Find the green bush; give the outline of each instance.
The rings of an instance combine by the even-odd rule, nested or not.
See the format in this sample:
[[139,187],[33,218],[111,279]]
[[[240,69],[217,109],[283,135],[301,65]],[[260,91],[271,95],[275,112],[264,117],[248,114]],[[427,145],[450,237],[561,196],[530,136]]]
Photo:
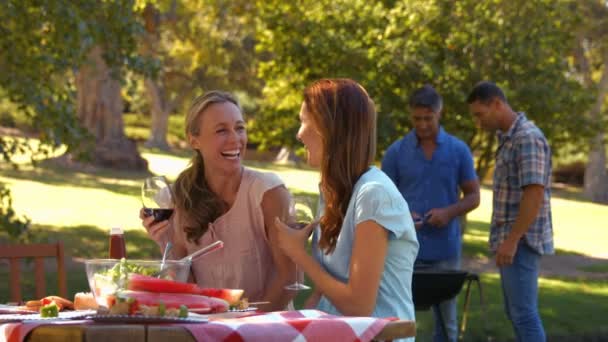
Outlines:
[[0,126],[14,128],[24,131],[28,131],[30,132],[34,130],[33,125],[31,120],[18,106],[7,99],[0,96]]
[[26,242],[29,237],[30,219],[26,217],[18,217],[12,205],[12,199],[10,190],[2,184],[0,182],[0,234],[3,235],[11,241],[22,242]]

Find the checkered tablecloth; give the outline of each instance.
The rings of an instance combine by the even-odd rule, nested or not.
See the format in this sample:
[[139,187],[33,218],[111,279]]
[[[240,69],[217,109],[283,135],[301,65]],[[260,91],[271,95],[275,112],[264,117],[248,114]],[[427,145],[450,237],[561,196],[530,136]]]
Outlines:
[[87,324],[93,321],[83,320],[68,320],[64,321],[56,321],[50,322],[38,321],[34,321],[14,323],[8,323],[0,324],[0,342],[19,342],[24,341],[26,336],[35,328],[42,325],[72,325]]
[[198,341],[223,341],[227,342],[238,341],[360,341],[371,341],[391,320],[386,319],[367,317],[345,317],[329,315],[317,310],[301,310],[299,311],[291,311],[275,312],[245,317],[230,319],[221,319],[213,320],[206,324],[181,324],[184,328],[188,329]]
[[[329,315],[317,310],[302,310],[298,311],[288,311],[257,314],[245,317],[225,319],[211,319],[208,323],[196,324],[162,324],[180,326],[188,330],[199,341],[223,341],[227,342],[246,341],[312,341],[316,342],[329,341],[370,341],[392,320],[369,317],[346,317]],[[0,325],[0,341],[19,342],[23,341],[29,332],[40,325],[76,325],[80,324],[91,325],[99,324],[90,320],[70,320],[68,321],[54,321],[50,322],[34,321],[15,323],[7,323]]]

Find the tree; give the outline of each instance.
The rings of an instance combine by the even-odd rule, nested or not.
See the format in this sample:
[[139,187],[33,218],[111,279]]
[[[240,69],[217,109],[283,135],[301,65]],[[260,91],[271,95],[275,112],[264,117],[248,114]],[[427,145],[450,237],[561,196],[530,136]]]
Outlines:
[[596,134],[589,141],[589,158],[585,169],[584,188],[586,196],[594,202],[601,203],[608,203],[608,173],[606,169],[606,152],[605,129],[608,95],[608,2],[595,0],[586,0],[578,3],[577,8],[583,13],[585,20],[578,31],[574,53],[576,63],[575,70],[581,77],[582,83],[591,93],[595,94],[595,101],[588,113],[590,120],[597,129]]
[[144,82],[152,119],[151,134],[145,146],[164,149],[168,148],[166,137],[168,117],[181,106],[189,98],[211,89],[224,89],[232,91],[243,91],[254,97],[259,93],[260,81],[255,77],[254,48],[253,36],[255,28],[254,17],[250,10],[253,6],[249,1],[205,0],[179,2],[172,0],[147,1],[142,14],[145,30],[140,40],[140,50],[143,55],[154,59],[157,63],[159,73],[146,75]]
[[[0,3],[0,93],[18,105],[23,114],[31,118],[42,145],[53,148],[66,144],[70,155],[80,159],[86,156],[99,165],[125,167],[124,160],[134,160],[133,167],[140,169],[145,168],[145,164],[135,149],[124,136],[122,129],[121,103],[117,90],[120,86],[120,74],[123,67],[142,71],[147,67],[135,52],[135,36],[141,29],[133,14],[135,4],[134,0],[111,1],[64,1],[60,0],[34,1],[5,0]],[[16,217],[11,208],[10,194],[0,187],[2,205],[0,213],[4,221],[3,229],[20,230],[27,224],[27,220],[11,219]],[[28,143],[0,136],[0,152],[4,160],[10,162],[15,151],[28,149]],[[113,156],[118,154],[126,156],[117,163]]]
[[78,69],[76,76],[77,100],[77,114],[80,122],[95,139],[94,147],[90,159],[96,165],[116,169],[139,170],[147,170],[147,161],[140,156],[135,143],[127,139],[124,132],[124,126],[122,117],[123,111],[123,104],[121,96],[121,83],[113,74],[103,56],[104,50],[101,46],[94,46],[89,52],[87,61]]
[[121,113],[122,107],[119,94],[121,73],[124,67],[142,71],[146,69],[146,65],[136,53],[135,36],[142,30],[134,15],[135,5],[134,0],[112,1],[93,1],[77,2],[56,0],[27,2],[8,0],[0,3],[0,14],[2,18],[0,25],[0,65],[2,69],[0,84],[13,102],[20,104],[24,113],[32,118],[40,133],[41,142],[52,146],[67,145],[69,154],[79,158],[87,155],[97,165],[146,169],[146,164],[132,144],[124,136]]
[[[163,150],[168,150],[169,146],[167,142],[168,119],[170,112],[174,109],[174,105],[167,99],[164,81],[154,79],[153,75],[146,75],[144,81],[145,89],[149,104],[151,117],[151,130],[149,139],[146,141],[145,146],[151,148],[157,148]],[[144,22],[145,31],[140,40],[140,50],[143,55],[158,59],[158,50],[160,46],[160,25],[175,16],[174,12],[176,3],[172,1],[172,7],[169,15],[161,15],[160,11],[151,3],[147,3],[142,13]]]
[[[375,101],[379,112],[379,148],[381,152],[410,128],[407,97],[414,89],[426,83],[432,83],[444,97],[443,125],[470,144],[477,154],[478,170],[482,178],[493,161],[494,137],[478,133],[468,112],[466,96],[476,82],[486,79],[493,80],[505,89],[511,104],[518,110],[525,111],[543,130],[558,153],[566,143],[580,144],[590,132],[586,118],[574,114],[589,105],[588,99],[580,84],[568,76],[568,45],[574,38],[572,31],[577,17],[568,11],[570,2],[549,0],[529,1],[522,0],[484,2],[465,0],[456,2],[411,0],[376,2],[336,0],[302,0],[295,3],[265,1],[257,3],[260,10],[259,49],[269,57],[260,64],[260,75],[266,82],[261,115],[255,119],[255,131],[264,132],[256,137],[269,146],[293,143],[302,88],[313,80],[322,77],[351,77],[362,83]],[[277,129],[287,126],[285,132]]]

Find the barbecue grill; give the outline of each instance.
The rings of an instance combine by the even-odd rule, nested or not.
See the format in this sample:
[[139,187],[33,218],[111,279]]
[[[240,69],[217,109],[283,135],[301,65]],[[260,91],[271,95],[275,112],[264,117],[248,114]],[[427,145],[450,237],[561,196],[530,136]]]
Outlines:
[[413,300],[416,310],[428,310],[435,306],[439,314],[439,323],[445,336],[447,336],[445,324],[438,307],[441,302],[454,298],[462,289],[463,285],[467,283],[466,290],[465,299],[459,333],[459,340],[462,341],[466,329],[467,313],[470,297],[470,293],[471,283],[476,283],[479,291],[480,305],[482,312],[485,310],[484,306],[482,288],[477,274],[461,270],[446,270],[428,269],[421,267],[416,267],[413,274],[412,285]]

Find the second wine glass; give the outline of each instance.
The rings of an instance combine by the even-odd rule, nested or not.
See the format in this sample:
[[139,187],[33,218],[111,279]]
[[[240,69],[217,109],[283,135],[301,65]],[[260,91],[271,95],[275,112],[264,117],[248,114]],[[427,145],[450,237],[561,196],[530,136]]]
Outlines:
[[154,176],[145,179],[142,188],[142,201],[144,213],[145,216],[154,216],[154,223],[169,219],[173,213],[174,209],[174,201],[171,188],[167,180],[164,176]]
[[[289,212],[292,222],[287,225],[292,229],[300,230],[304,228],[313,222],[313,217],[312,210],[311,206],[305,203],[301,203],[303,200],[292,198],[290,205],[290,212]],[[295,264],[295,271],[296,279],[294,283],[285,286],[285,289],[293,291],[306,290],[311,288],[300,280],[303,275],[299,270],[298,264]]]

